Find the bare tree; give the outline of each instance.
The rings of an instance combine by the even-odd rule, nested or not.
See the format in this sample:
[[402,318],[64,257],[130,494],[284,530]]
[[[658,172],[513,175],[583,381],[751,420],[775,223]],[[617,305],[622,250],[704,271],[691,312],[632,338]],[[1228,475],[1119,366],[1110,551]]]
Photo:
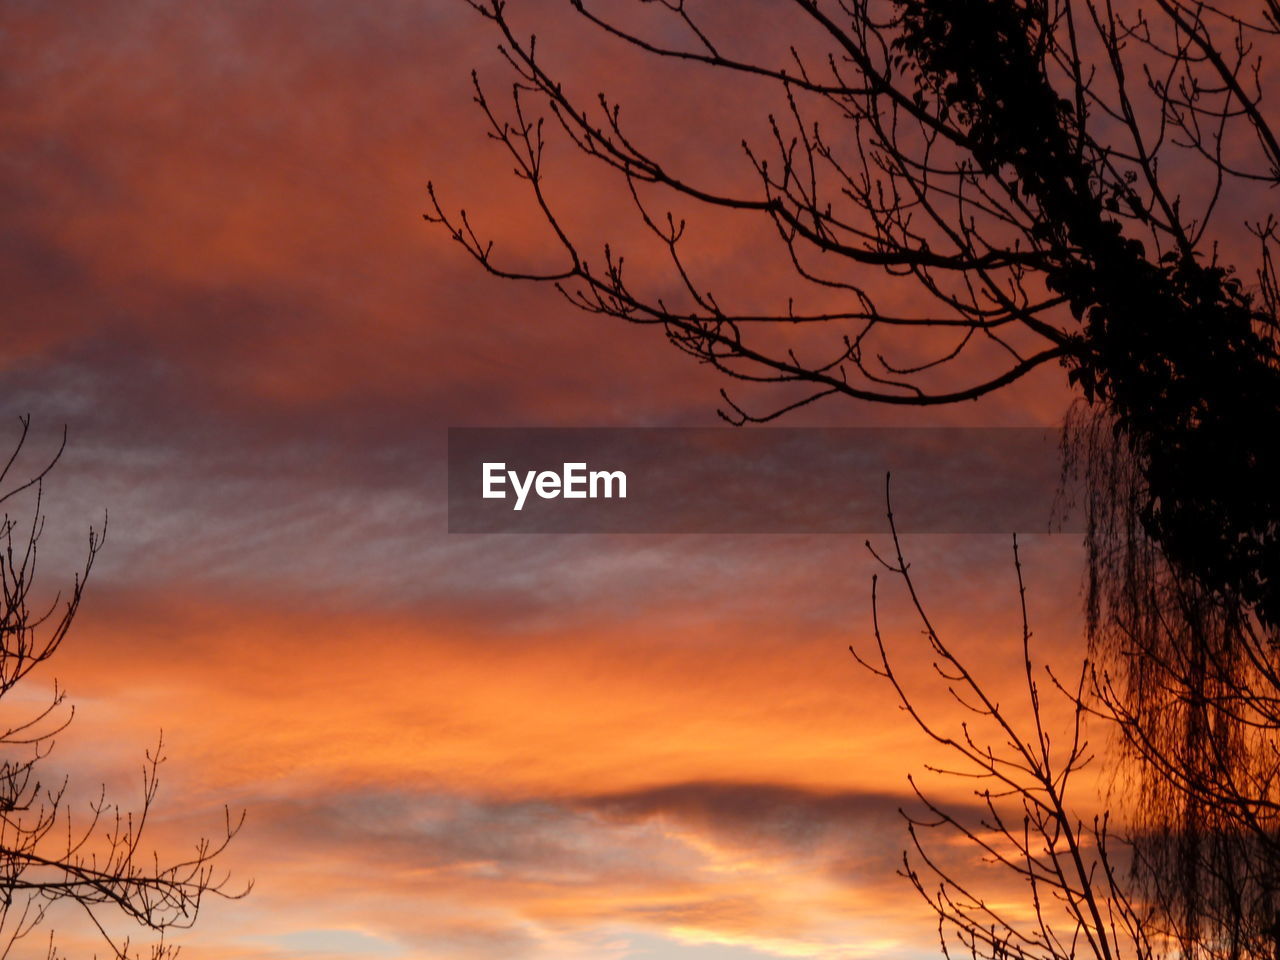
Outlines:
[[[50,906],[64,902],[79,907],[102,936],[111,956],[120,960],[140,956],[128,937],[116,933],[120,918],[160,935],[147,949],[152,960],[176,955],[177,950],[164,942],[164,931],[191,926],[206,895],[241,896],[249,889],[231,890],[227,875],[215,873],[215,861],[240,828],[244,815],[234,819],[227,808],[222,831],[215,839],[200,838],[188,855],[165,862],[143,844],[159,785],[158,769],[163,760],[163,739],[145,756],[139,806],[131,811],[107,801],[104,789],[85,807],[74,803],[66,777],[51,783],[41,777],[55,739],[71,722],[75,713],[55,680],[47,704],[33,711],[23,693],[37,679],[32,676],[58,652],[77,614],[88,577],[103,543],[106,526],[89,532],[87,558],[68,591],[42,604],[33,595],[39,542],[43,531],[42,497],[44,480],[61,455],[62,448],[31,477],[15,482],[12,475],[29,434],[29,419],[22,418],[22,433],[9,460],[0,469],[0,503],[7,509],[0,520],[0,957],[9,957],[17,946],[44,928]],[[27,496],[23,518],[7,513]],[[48,956],[61,956],[49,932]]]
[[[937,799],[913,777],[909,780],[923,813],[904,812],[911,840],[901,871],[935,912],[943,954],[951,956],[954,949],[984,960],[1149,960],[1161,947],[1151,933],[1151,915],[1143,900],[1132,896],[1128,879],[1129,846],[1114,834],[1111,822],[1087,778],[1082,788],[1079,776],[1094,759],[1085,730],[1091,662],[1083,655],[1073,683],[1068,686],[1034,658],[1022,568],[1016,538],[1012,547],[1021,622],[1020,653],[1023,703],[1001,701],[934,626],[912,576],[890,512],[892,555],[877,560],[902,584],[922,629],[935,682],[947,696],[913,694],[910,681],[902,677],[883,636],[878,577],[873,579],[874,650],[864,653],[849,647],[861,665],[892,686],[899,703],[914,725],[944,751],[945,765],[928,767],[932,773],[971,785],[976,808]],[[1056,725],[1043,697],[1047,693],[1067,718]],[[1010,897],[1009,886],[1026,891],[1026,896]],[[1006,666],[998,650],[994,661]]]

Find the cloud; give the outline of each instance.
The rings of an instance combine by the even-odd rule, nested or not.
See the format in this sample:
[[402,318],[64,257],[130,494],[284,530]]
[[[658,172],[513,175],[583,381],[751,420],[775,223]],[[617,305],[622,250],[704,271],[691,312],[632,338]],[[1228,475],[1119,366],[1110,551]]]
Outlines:
[[[457,537],[444,533],[443,428],[462,424],[713,424],[719,379],[676,354],[658,335],[576,314],[550,291],[493,283],[421,218],[427,176],[467,203],[518,257],[545,247],[469,101],[468,67],[498,65],[493,42],[462,3],[105,4],[83,0],[58,5],[7,4],[0,16],[11,49],[0,99],[8,146],[0,166],[1,246],[8,317],[0,384],[12,413],[33,412],[41,452],[70,424],[71,444],[47,491],[41,589],[62,587],[83,556],[85,529],[110,509],[111,529],[80,618],[55,666],[80,711],[48,763],[89,793],[101,779],[122,799],[135,795],[137,761],[163,725],[169,749],[156,836],[174,844],[217,825],[223,800],[250,813],[230,864],[260,882],[249,900],[210,904],[185,946],[191,958],[363,956],[571,959],[906,955],[931,935],[887,877],[901,836],[895,812],[904,772],[922,757],[883,688],[868,686],[844,648],[868,633],[867,579],[874,566],[859,542],[833,537]],[[912,541],[912,557],[938,608],[938,623],[999,664],[1016,630],[1006,539]],[[754,238],[717,219],[697,228],[707,277],[763,296],[781,275],[737,266]],[[1063,397],[1048,378],[951,416],[1004,423],[1054,419]],[[1078,556],[1062,545],[1029,544],[1044,569],[1042,634],[1074,621],[1076,595],[1055,588]],[[615,229],[608,184],[576,182],[571,165],[560,184],[587,230]],[[576,48],[586,82],[617,71],[607,49]],[[865,422],[866,412],[825,406],[815,421]],[[726,111],[680,102],[694,120],[727,125]],[[639,252],[628,263],[664,283],[658,259]],[[687,143],[681,161],[706,163],[705,144]],[[918,625],[898,601],[896,624],[911,638]]]

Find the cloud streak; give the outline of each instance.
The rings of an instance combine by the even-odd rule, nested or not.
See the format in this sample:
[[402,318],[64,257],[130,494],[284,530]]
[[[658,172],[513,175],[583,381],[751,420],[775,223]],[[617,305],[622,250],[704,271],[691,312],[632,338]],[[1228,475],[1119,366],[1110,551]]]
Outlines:
[[[540,248],[468,101],[467,69],[497,63],[492,42],[461,3],[107,3],[77,0],[56,7],[12,2],[0,14],[10,53],[0,103],[7,144],[0,166],[6,338],[0,380],[10,413],[32,412],[45,450],[66,422],[73,442],[49,485],[45,584],[51,592],[82,556],[85,528],[111,511],[109,542],[58,670],[81,711],[52,760],[86,792],[100,780],[127,799],[142,750],[163,726],[172,759],[165,769],[159,837],[167,844],[217,826],[222,801],[250,812],[230,865],[259,884],[249,900],[213,905],[183,943],[193,959],[342,957],[727,960],[920,956],[933,936],[905,885],[894,881],[904,774],[926,754],[844,648],[867,635],[870,561],[860,541],[836,537],[465,537],[445,534],[444,428],[451,425],[713,425],[717,381],[645,331],[599,326],[547,292],[489,283],[421,217],[427,174],[480,196],[476,214],[524,257]],[[997,664],[1018,634],[1006,537],[910,540],[944,627]],[[1048,381],[949,416],[986,423],[1052,422],[1063,395]],[[1077,614],[1075,592],[1032,588],[1044,635],[1070,639]],[[1045,538],[1025,547],[1045,586],[1074,577],[1077,547]],[[701,238],[712,276],[730,276],[749,241],[721,222]],[[603,187],[581,185],[573,209],[599,228],[614,222]],[[607,50],[582,50],[585,79],[614,70]],[[899,597],[894,612],[906,638],[916,629]],[[804,422],[850,422],[848,411],[827,410]],[[763,293],[780,278],[759,272],[748,286]]]

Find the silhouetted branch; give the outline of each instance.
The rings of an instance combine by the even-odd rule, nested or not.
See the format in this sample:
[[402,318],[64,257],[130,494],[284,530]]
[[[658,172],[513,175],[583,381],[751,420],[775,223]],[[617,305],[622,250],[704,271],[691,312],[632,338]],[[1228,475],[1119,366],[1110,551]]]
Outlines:
[[[909,782],[925,814],[904,813],[912,843],[901,872],[936,912],[944,954],[957,944],[973,957],[991,960],[1072,960],[1082,953],[1097,960],[1146,959],[1155,954],[1143,908],[1129,896],[1111,852],[1112,834],[1108,813],[1076,813],[1097,798],[1080,796],[1074,780],[1094,759],[1084,730],[1086,685],[1092,666],[1084,659],[1073,688],[1063,689],[1034,661],[1022,568],[1015,537],[1013,550],[1021,623],[1020,652],[1025,702],[1015,706],[999,702],[933,625],[909,569],[890,508],[891,556],[873,554],[904,588],[927,641],[932,673],[953,706],[941,717],[936,697],[913,694],[899,672],[885,642],[881,620],[878,577],[872,579],[874,653],[868,657],[849,647],[860,664],[893,687],[900,706],[913,723],[951,758],[948,766],[927,766],[931,773],[971,783],[978,812],[933,798],[913,777]],[[1047,723],[1039,679],[1043,675],[1071,713],[1063,730]],[[1014,881],[1030,892],[1028,900],[1012,905],[1002,892]],[[972,869],[972,856],[999,870],[992,884],[990,874]]]
[[[34,609],[32,595],[43,523],[43,482],[65,448],[65,431],[59,451],[29,478],[0,492],[0,503],[12,504],[24,491],[29,495],[31,515],[24,523],[6,513],[0,520],[0,706],[7,708],[0,729],[0,937],[0,957],[5,957],[45,923],[48,907],[60,901],[80,906],[117,960],[138,957],[129,940],[110,933],[121,917],[161,935],[147,955],[155,960],[176,955],[176,949],[164,943],[164,931],[191,926],[206,895],[240,897],[249,889],[231,889],[228,877],[215,871],[215,862],[239,830],[244,818],[226,810],[222,832],[214,839],[201,838],[188,856],[166,863],[143,846],[158,790],[164,738],[147,755],[142,769],[141,804],[131,811],[107,801],[104,792],[88,805],[87,817],[76,816],[66,778],[51,785],[39,777],[57,735],[66,729],[76,714],[56,680],[45,705],[15,710],[13,692],[60,649],[78,611],[87,582],[105,538],[106,525],[89,531],[86,558],[69,591]],[[29,419],[22,418],[22,432],[13,455],[0,472],[0,484],[9,478],[29,433]],[[51,934],[48,957],[58,956]]]

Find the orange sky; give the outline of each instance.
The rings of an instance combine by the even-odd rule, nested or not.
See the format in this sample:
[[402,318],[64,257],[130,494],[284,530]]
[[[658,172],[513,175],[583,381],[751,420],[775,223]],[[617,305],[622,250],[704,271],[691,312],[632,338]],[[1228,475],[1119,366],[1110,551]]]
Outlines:
[[[647,332],[572,313],[552,291],[493,283],[421,218],[427,177],[474,206],[493,232],[534,257],[539,244],[469,101],[469,67],[497,70],[492,38],[459,3],[430,2],[111,3],[0,4],[7,76],[0,90],[6,347],[0,367],[9,415],[29,412],[45,448],[67,422],[72,444],[49,487],[46,587],[71,570],[85,527],[110,510],[110,535],[78,625],[55,670],[79,707],[55,760],[89,788],[103,780],[127,797],[143,750],[164,727],[163,840],[215,827],[223,801],[249,813],[228,865],[258,885],[247,901],[213,905],[182,941],[190,958],[693,959],[933,955],[935,932],[907,884],[897,877],[906,776],[929,756],[879,684],[858,669],[844,648],[869,638],[869,559],[858,538],[451,536],[444,532],[443,428],[452,425],[714,425],[718,381]],[[908,538],[933,609],[1001,687],[1019,636],[1009,545],[1004,537]],[[1047,424],[1061,416],[1068,394],[1056,367],[982,403],[926,415],[830,404],[793,422]],[[1027,543],[1033,615],[1049,649],[1069,648],[1078,630],[1079,549],[1067,536]],[[712,276],[738,275],[748,240],[722,225],[702,238]],[[889,613],[912,677],[923,671],[917,626],[897,599]],[[609,223],[604,186],[582,183],[574,209]],[[587,74],[609,67],[607,50],[583,49],[576,63]],[[756,269],[745,282],[764,290],[780,276]]]

